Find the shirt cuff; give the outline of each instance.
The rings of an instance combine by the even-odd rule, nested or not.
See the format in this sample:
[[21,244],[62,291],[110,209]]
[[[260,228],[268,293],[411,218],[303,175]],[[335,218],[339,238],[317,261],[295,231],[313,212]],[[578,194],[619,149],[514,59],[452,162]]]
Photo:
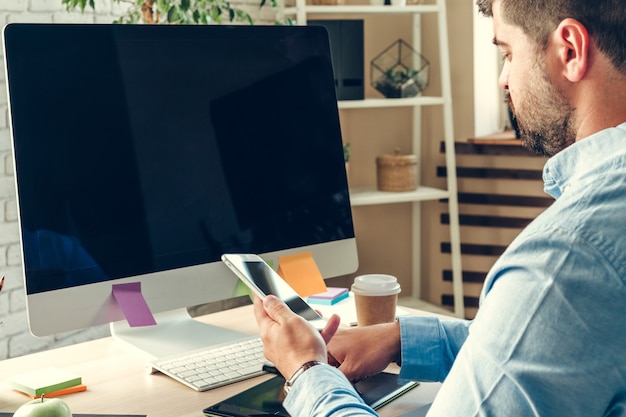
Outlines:
[[443,321],[436,317],[399,316],[401,339],[401,364],[400,379],[405,380],[416,380],[434,382],[440,382],[445,379],[459,350],[468,335],[469,322],[465,320],[449,320]]
[[369,415],[376,416],[375,412],[366,405],[343,374],[335,368],[328,365],[321,365],[310,368],[297,379],[283,403],[284,408],[293,416],[329,415],[338,410],[359,410],[358,415]]

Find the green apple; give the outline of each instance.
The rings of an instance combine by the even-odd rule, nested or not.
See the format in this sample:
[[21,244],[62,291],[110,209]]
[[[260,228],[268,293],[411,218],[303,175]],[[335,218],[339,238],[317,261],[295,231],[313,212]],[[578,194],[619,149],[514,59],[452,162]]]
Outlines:
[[33,400],[26,403],[19,407],[14,414],[13,417],[72,417],[72,414],[67,404],[59,398],[42,398]]

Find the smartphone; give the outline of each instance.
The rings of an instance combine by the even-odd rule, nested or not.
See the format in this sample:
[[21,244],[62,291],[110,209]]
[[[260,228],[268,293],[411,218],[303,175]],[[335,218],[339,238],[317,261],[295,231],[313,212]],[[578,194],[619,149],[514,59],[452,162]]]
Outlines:
[[263,298],[267,295],[274,295],[286,303],[292,311],[305,319],[318,329],[324,328],[326,322],[305,300],[301,298],[293,288],[259,256],[254,254],[224,254],[221,258],[224,263],[258,296]]

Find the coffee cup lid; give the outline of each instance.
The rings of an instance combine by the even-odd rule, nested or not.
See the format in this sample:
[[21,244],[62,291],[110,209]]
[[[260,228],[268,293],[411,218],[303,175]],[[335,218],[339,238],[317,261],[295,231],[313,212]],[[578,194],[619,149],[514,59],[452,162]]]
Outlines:
[[354,282],[351,287],[351,291],[356,294],[370,296],[381,296],[398,294],[401,290],[399,284],[394,276],[382,274],[368,274],[355,277]]

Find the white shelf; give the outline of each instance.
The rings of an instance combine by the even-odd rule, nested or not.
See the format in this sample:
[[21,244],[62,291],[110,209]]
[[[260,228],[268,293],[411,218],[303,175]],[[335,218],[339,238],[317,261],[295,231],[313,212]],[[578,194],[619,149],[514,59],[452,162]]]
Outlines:
[[450,195],[448,191],[424,186],[420,186],[415,191],[397,192],[378,191],[376,188],[350,188],[350,198],[352,206],[362,206],[384,204],[413,202],[437,200],[446,198]]
[[345,109],[376,108],[393,107],[413,107],[418,106],[441,105],[445,103],[444,97],[424,96],[417,96],[419,97],[405,98],[368,98],[361,100],[342,100],[338,101],[338,109]]
[[[338,109],[413,108],[413,149],[416,154],[420,152],[422,140],[421,135],[421,107],[441,105],[443,110],[443,120],[446,168],[448,173],[446,190],[422,186],[412,192],[382,192],[374,188],[350,188],[351,206],[366,206],[397,203],[412,204],[412,255],[413,271],[412,276],[413,292],[412,297],[414,302],[420,298],[421,276],[420,277],[421,235],[420,225],[421,219],[420,202],[447,199],[450,216],[450,226],[451,262],[454,299],[454,316],[464,317],[463,292],[460,246],[460,227],[458,219],[458,206],[454,144],[452,109],[452,100],[448,43],[446,0],[434,0],[427,4],[401,6],[379,5],[307,5],[305,0],[295,0],[296,5],[285,10],[285,14],[295,14],[297,24],[306,25],[310,15],[335,15],[340,19],[344,15],[413,15],[413,45],[421,46],[421,13],[433,13],[437,15],[438,38],[440,63],[440,76],[441,96],[419,96],[411,98],[368,98],[360,100],[342,100],[338,102]],[[352,112],[348,112],[344,117],[353,117]]]
[[435,13],[439,11],[439,7],[436,5],[415,5],[399,6],[383,5],[379,6],[375,5],[307,5],[305,9],[308,14],[396,14],[419,13]]

